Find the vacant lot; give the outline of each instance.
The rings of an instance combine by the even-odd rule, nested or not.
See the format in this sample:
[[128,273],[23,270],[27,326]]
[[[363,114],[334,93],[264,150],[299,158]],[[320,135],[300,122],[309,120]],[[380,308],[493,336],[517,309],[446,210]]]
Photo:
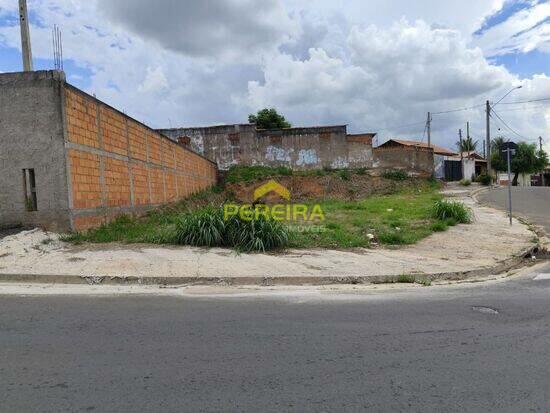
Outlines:
[[[439,184],[430,180],[414,179],[405,179],[401,176],[375,177],[368,176],[364,171],[315,171],[292,176],[291,172],[265,169],[248,171],[240,168],[237,173],[230,173],[227,186],[200,193],[182,202],[153,211],[142,217],[123,216],[95,230],[84,233],[75,233],[64,238],[68,241],[101,243],[108,242],[178,244],[177,227],[183,217],[211,207],[219,208],[226,202],[239,203],[248,202],[253,189],[270,179],[276,179],[291,190],[293,203],[302,203],[309,206],[320,205],[326,219],[313,222],[285,222],[289,229],[289,246],[296,248],[320,247],[335,248],[371,247],[378,245],[391,245],[412,244],[436,231],[442,231],[455,222],[433,218],[433,204],[443,197],[438,193]],[[280,202],[279,199],[265,199],[266,203]],[[315,231],[309,231],[313,225]]]

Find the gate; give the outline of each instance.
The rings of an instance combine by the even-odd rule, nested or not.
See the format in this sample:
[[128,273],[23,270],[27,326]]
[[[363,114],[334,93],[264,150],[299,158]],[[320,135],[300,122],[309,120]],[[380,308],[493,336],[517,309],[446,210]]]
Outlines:
[[448,181],[458,181],[462,179],[462,161],[445,160],[445,180]]

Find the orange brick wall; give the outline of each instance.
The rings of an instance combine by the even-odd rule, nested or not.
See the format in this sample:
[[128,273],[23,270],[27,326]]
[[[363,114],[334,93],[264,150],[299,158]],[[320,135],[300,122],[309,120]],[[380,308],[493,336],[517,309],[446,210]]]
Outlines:
[[95,227],[122,213],[140,212],[153,206],[176,201],[215,184],[217,176],[217,168],[213,163],[162,136],[158,133],[73,87],[68,85],[64,88],[67,141],[67,154],[70,178],[72,201],[73,226],[75,230],[84,230]]

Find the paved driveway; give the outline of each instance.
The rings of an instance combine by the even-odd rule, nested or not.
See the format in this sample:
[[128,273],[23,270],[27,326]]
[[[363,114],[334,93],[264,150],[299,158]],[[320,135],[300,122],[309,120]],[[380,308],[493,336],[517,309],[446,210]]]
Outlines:
[[[545,228],[546,233],[550,235],[550,187],[512,187],[512,202],[513,212],[527,218],[532,222]],[[506,187],[493,189],[488,192],[479,195],[478,198],[481,202],[487,203],[497,208],[506,210],[508,207],[508,192]]]

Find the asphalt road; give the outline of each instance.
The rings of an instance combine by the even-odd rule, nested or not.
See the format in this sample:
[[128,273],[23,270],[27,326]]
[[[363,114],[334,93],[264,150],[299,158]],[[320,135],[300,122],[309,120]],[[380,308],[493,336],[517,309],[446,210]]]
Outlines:
[[[543,227],[550,236],[550,187],[512,187],[512,201],[513,213],[527,217],[532,222]],[[493,206],[504,210],[508,210],[508,191],[506,186],[501,188],[493,189],[478,196],[479,200]]]
[[[297,411],[549,411],[550,405],[550,280],[534,280],[534,273],[503,281],[455,286],[407,288],[358,296],[285,295],[265,297],[178,297],[0,296],[0,410],[5,412],[120,411],[137,412],[179,411]],[[550,264],[536,273],[550,273]]]

